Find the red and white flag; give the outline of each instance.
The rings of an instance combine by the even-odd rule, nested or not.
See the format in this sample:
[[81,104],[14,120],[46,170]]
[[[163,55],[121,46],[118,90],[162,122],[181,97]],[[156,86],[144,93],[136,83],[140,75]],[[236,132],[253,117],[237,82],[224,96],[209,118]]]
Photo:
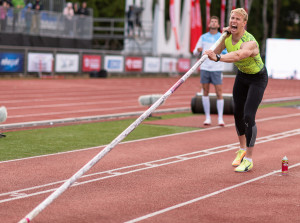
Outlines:
[[236,9],[236,0],[232,0],[232,10]]
[[199,0],[191,0],[191,12],[190,16],[191,22],[191,30],[190,49],[191,53],[194,49],[196,45],[198,40],[202,34],[202,24],[201,13],[200,4]]
[[248,14],[248,0],[245,0],[245,10]]
[[211,0],[206,0],[206,29],[207,33],[209,30],[210,16],[210,10]]
[[176,45],[177,50],[181,49],[180,48],[178,35],[177,30],[176,22],[175,11],[175,7],[174,0],[170,0],[169,8],[169,12],[170,18],[172,29],[174,33],[175,37]]
[[226,0],[221,0],[221,14],[220,21],[221,19],[220,29],[222,32],[225,22],[225,12],[226,4]]

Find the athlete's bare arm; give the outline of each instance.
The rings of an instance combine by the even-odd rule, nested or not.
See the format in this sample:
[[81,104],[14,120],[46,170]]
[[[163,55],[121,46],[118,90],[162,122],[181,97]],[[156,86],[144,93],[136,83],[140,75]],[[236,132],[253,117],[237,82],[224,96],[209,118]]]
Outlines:
[[[259,52],[258,46],[257,45],[255,41],[250,41],[248,42],[244,42],[241,46],[239,50],[232,52],[226,54],[221,57],[220,61],[230,63],[239,61],[245,58],[252,57],[256,56]],[[216,53],[211,50],[208,50],[203,53],[206,54],[207,54],[210,60],[217,61]]]

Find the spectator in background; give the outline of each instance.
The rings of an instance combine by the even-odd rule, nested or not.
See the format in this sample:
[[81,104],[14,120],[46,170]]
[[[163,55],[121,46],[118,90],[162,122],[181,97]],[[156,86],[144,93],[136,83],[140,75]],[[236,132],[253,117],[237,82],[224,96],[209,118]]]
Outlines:
[[69,1],[63,11],[63,15],[70,20],[73,18],[74,14],[73,4],[70,2]]
[[71,2],[68,2],[66,7],[64,8],[63,13],[65,20],[65,34],[68,35],[73,36],[73,19],[74,13],[73,6]]
[[31,32],[33,34],[39,34],[40,22],[40,6],[38,3],[33,10],[32,17]]
[[2,4],[2,6],[0,6],[0,23],[1,29],[0,29],[1,31],[5,31],[6,27],[7,19],[7,11],[9,7],[9,4],[5,1],[3,1]]
[[130,36],[134,36],[134,28],[135,24],[134,26],[135,18],[134,7],[135,6],[131,5],[130,4],[129,9],[127,13],[127,26],[128,24],[127,31],[127,35]]
[[17,9],[23,9],[25,7],[25,3],[24,0],[12,0],[12,6]]
[[4,0],[1,2],[6,2],[8,5],[8,7],[13,7],[12,2],[12,0]]
[[135,10],[134,11],[136,19],[135,24],[138,30],[138,34],[139,38],[141,36],[141,32],[143,32],[144,37],[145,36],[144,29],[143,31],[142,23],[141,19],[142,13],[144,9],[143,7],[135,7]]
[[15,30],[15,26],[19,16],[19,12],[25,7],[25,3],[24,0],[12,0],[12,4],[14,9],[13,12],[13,33]]
[[38,9],[39,11],[43,10],[43,5],[40,0],[35,0],[35,2],[33,4],[33,9],[36,9],[38,5]]
[[85,2],[84,1],[79,9],[77,14],[79,15],[78,24],[78,34],[80,35],[84,34],[84,29],[86,21],[86,17],[89,16],[89,11],[87,7],[87,3]]
[[26,25],[25,29],[25,33],[28,34],[29,34],[31,30],[32,16],[33,12],[32,11],[32,3],[28,3],[26,7],[25,18]]
[[89,11],[87,7],[87,3],[85,2],[84,1],[78,11],[78,14],[82,16],[82,17],[87,16],[89,16]]
[[77,3],[74,3],[73,10],[74,10],[74,14],[77,15],[79,11],[79,3],[75,2]]

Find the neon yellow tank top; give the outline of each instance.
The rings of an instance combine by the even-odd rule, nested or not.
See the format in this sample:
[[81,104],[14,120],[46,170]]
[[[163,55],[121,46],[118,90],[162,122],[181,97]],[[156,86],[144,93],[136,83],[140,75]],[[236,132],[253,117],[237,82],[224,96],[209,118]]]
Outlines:
[[[239,61],[235,62],[234,63],[241,72],[248,74],[254,74],[259,72],[264,66],[264,64],[260,56],[259,52],[255,57],[251,57],[245,58]],[[246,30],[244,34],[242,37],[239,41],[239,42],[234,45],[232,43],[232,35],[225,39],[225,45],[228,52],[231,52],[239,50],[242,43],[245,42],[251,41],[255,41],[258,47],[259,47],[259,45],[255,38],[249,33]]]

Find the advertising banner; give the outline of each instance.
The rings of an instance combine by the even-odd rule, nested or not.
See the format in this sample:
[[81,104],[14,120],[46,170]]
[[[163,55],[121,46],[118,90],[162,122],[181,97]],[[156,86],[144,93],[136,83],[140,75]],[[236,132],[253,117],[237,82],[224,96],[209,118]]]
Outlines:
[[142,71],[143,65],[143,61],[142,57],[126,57],[125,62],[125,70],[126,72],[131,71]]
[[186,58],[180,58],[179,57],[177,66],[178,72],[183,73],[187,72],[190,68],[191,67],[191,63],[190,59]]
[[234,64],[232,63],[224,63],[223,66],[223,72],[234,73]]
[[53,64],[53,57],[52,53],[28,53],[28,57],[27,70],[29,72],[52,72]]
[[[286,39],[268,38],[266,44],[266,66],[268,74],[271,78],[286,79],[300,79],[300,66],[299,59],[300,43],[300,39]],[[282,56],[287,55],[289,56]]]
[[161,67],[160,64],[160,58],[156,57],[145,57],[144,60],[144,72],[149,73],[156,73],[160,72]]
[[121,56],[105,56],[105,69],[109,72],[122,72],[124,71],[123,67],[124,69],[124,58]]
[[83,55],[82,66],[82,71],[85,72],[96,71],[100,71],[101,67],[101,56],[97,55]]
[[177,59],[175,58],[171,58],[163,57],[162,60],[162,72],[172,73],[173,72],[177,72]]
[[23,53],[19,53],[3,52],[5,53],[0,53],[0,72],[6,73],[7,72],[13,73],[16,72],[23,72],[24,70],[24,55]]
[[77,54],[57,54],[56,56],[55,71],[58,72],[64,72],[77,73],[79,70],[79,55]]

